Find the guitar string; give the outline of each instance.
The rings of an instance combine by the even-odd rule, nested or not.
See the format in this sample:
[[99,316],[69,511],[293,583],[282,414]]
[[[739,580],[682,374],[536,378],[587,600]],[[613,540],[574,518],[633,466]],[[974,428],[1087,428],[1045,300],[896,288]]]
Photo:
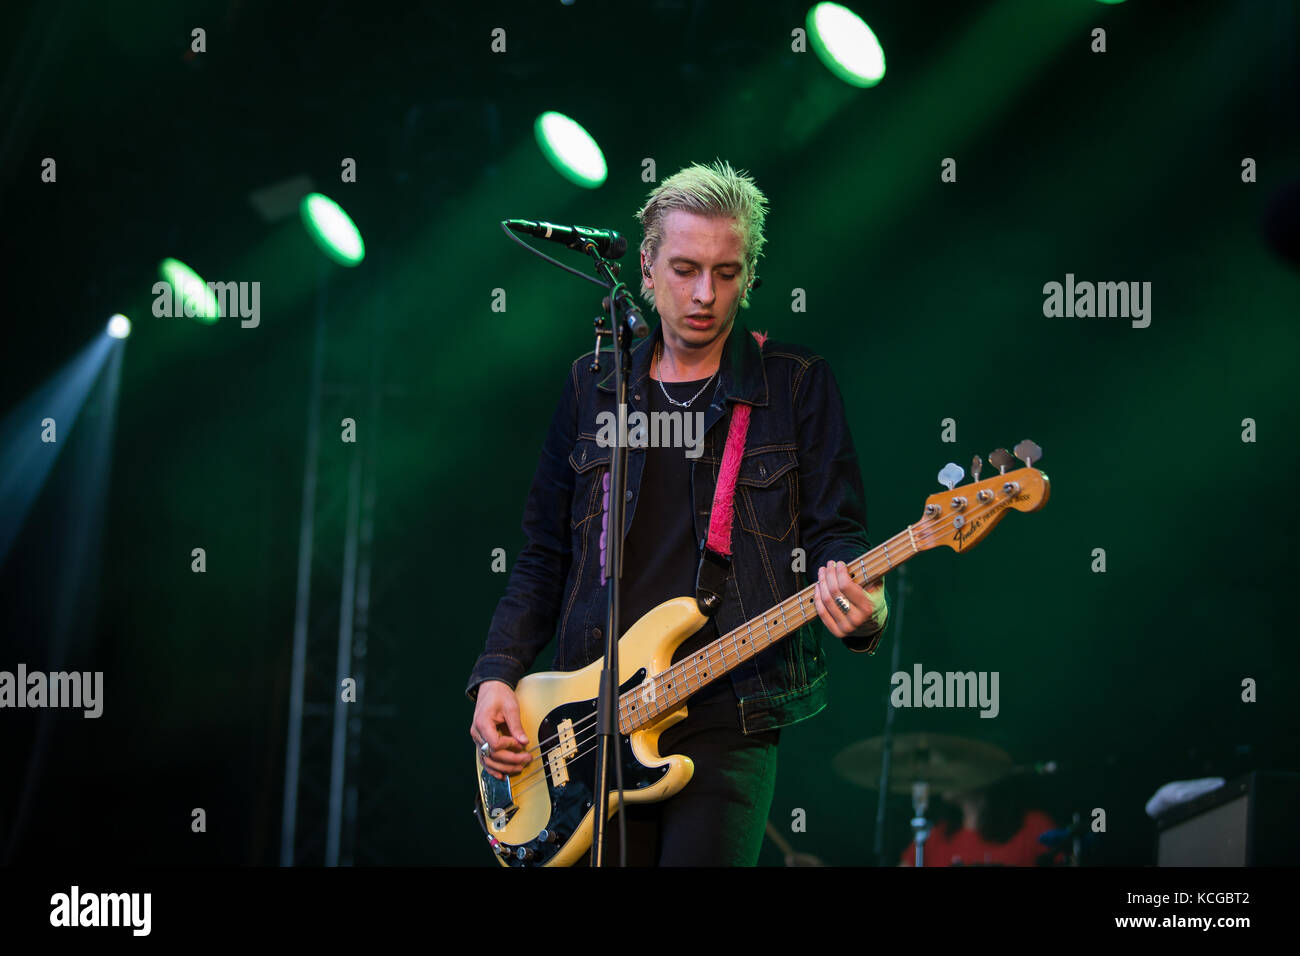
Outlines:
[[[523,771],[517,782],[520,786],[512,786],[512,798],[517,797],[546,781],[535,779],[540,774],[544,779],[545,773],[544,765],[539,764],[534,767],[529,767]],[[599,735],[594,730],[590,733],[580,735],[575,734],[574,748],[576,752],[566,760],[575,761],[591,752],[599,743]],[[688,661],[681,661],[674,665],[670,669],[682,668],[682,676],[679,680],[679,684],[687,682],[690,676],[699,676],[700,672],[698,662],[692,659]],[[729,654],[735,654],[737,665],[745,659],[740,647],[733,646],[720,648],[719,653],[723,659],[718,664],[725,668]],[[670,713],[701,689],[702,685],[693,689],[683,698],[679,701],[673,701],[671,706],[667,707],[663,713]],[[620,727],[625,710],[620,700]],[[580,722],[584,724],[594,719],[594,715],[589,715]],[[689,673],[687,668],[680,666],[688,663],[692,665],[693,675]],[[788,635],[789,631],[771,642],[774,644]],[[633,696],[638,692],[638,688],[634,688],[626,693]],[[637,715],[627,712],[626,716],[630,719]],[[770,636],[771,626],[767,625],[767,630]],[[784,619],[784,611],[782,623],[789,624]],[[720,676],[715,676],[713,680],[720,679]],[[549,756],[549,749],[544,756]],[[551,750],[559,749],[558,745]],[[646,724],[640,724],[636,729]],[[654,718],[647,722],[652,723]],[[803,623],[808,623],[806,618]],[[675,692],[680,696],[680,691]]]
[[[545,769],[544,765],[538,765],[535,771],[532,766],[525,770],[519,779],[519,783],[524,785],[511,787],[512,802],[523,794],[537,786],[546,784],[545,775]],[[583,749],[577,749],[575,753],[569,757],[565,758],[568,762],[574,762],[591,753],[599,747],[599,735],[593,732],[583,736],[581,743],[575,743],[575,749],[580,747]],[[726,664],[726,657],[728,653],[734,653],[737,659],[736,664],[741,662],[745,659],[739,648],[734,648],[728,649],[724,648],[721,652],[723,659],[721,663]],[[692,696],[702,688],[697,687],[689,692],[686,698],[682,702],[688,701],[690,696]],[[665,714],[670,713],[680,705],[677,701],[674,706],[668,707],[664,712]],[[788,630],[781,638],[775,639],[772,643],[774,644],[789,634]],[[640,729],[644,724],[634,729]],[[636,690],[629,692],[633,694]],[[807,623],[807,618],[803,623]],[[547,751],[548,756],[551,751]]]
[[[729,642],[725,637],[714,643],[721,660],[715,662],[726,672],[729,654],[736,654],[736,664],[746,659],[742,649],[737,642],[737,638],[748,640],[760,633],[768,637],[770,646],[785,638],[788,634],[817,616],[813,599],[804,604],[804,594],[815,592],[814,584],[778,605],[761,617],[763,622],[761,629],[751,624],[729,633]],[[896,541],[902,543],[909,539],[908,529],[899,533],[879,547],[886,553],[867,562],[868,555],[864,555],[849,563],[851,568],[862,564],[862,571],[868,580],[886,573],[896,565],[888,553],[888,546]],[[678,668],[682,669],[679,684],[702,674],[700,656],[709,658],[702,663],[714,665],[714,654],[703,649],[705,654],[695,653],[691,658],[678,662],[654,678],[658,682],[660,678]],[[545,782],[545,764],[537,763],[535,768],[527,768],[512,787],[512,799]],[[575,733],[573,744],[576,752],[568,760],[575,761],[592,752],[592,736],[596,737],[594,744],[598,746],[600,735],[593,733]],[[637,695],[645,692],[638,686],[627,691],[619,700],[620,725],[625,712],[630,719],[636,716],[633,708],[624,708],[624,700],[634,700]],[[945,535],[949,529],[945,528],[923,529],[919,537],[924,541]],[[787,629],[779,638],[771,639],[772,626],[775,622]],[[594,714],[589,714],[574,725],[573,730],[577,731],[596,718]],[[800,612],[800,621],[792,625],[787,615],[793,615],[796,609]],[[690,690],[683,700],[687,701],[703,687],[700,685]],[[558,735],[552,735],[539,742],[538,750],[546,743],[558,739]],[[558,749],[558,745],[538,753],[537,759],[549,756],[551,750]],[[663,713],[669,713],[677,707],[668,706]],[[914,556],[921,549],[914,549],[908,557]],[[688,662],[691,666],[687,668],[680,667]],[[716,675],[710,681],[718,679],[722,675]],[[793,607],[787,607],[792,601],[796,602]],[[761,653],[766,647],[754,653]],[[676,694],[680,696],[681,692],[677,689]]]
[[[871,551],[883,551],[883,560],[885,565],[883,572],[877,569],[872,569],[865,563],[870,553],[860,556],[849,563],[851,569],[859,563],[864,563],[863,570],[869,580],[881,573],[886,573],[893,567],[893,563],[888,554],[889,545],[897,543],[905,543],[908,537],[906,529]],[[803,607],[803,595],[815,592],[815,585],[811,585],[775,606],[759,618],[766,620],[772,617],[772,612],[779,609],[784,623],[784,615],[788,612],[780,609],[793,602],[795,607]],[[549,744],[553,741],[558,741],[558,735],[552,735],[538,741],[537,745],[524,752],[541,756],[541,748]],[[652,679],[658,682],[666,675],[670,674],[672,670],[686,663],[689,659],[673,663],[670,668],[659,674],[653,675]],[[589,714],[573,726],[575,730],[591,720],[595,719],[595,714]],[[734,632],[728,632],[732,639],[731,644],[735,645],[735,637],[740,635],[741,629],[737,628]],[[627,696],[643,692],[639,686],[626,692]],[[719,646],[726,641],[727,634],[712,643]],[[933,533],[927,530],[922,530],[922,538]],[[882,557],[872,559],[873,564],[880,562]],[[698,658],[698,651],[693,657]],[[805,618],[805,623],[811,618]],[[707,650],[707,646],[700,651]],[[695,671],[698,675],[698,666]]]
[[[806,593],[811,594],[815,589],[815,585],[810,585],[802,591],[797,593],[769,610],[759,617],[765,620],[772,616],[772,612],[780,609],[793,601],[796,606],[802,606],[802,596]],[[538,741],[537,745],[524,752],[537,756],[541,756],[541,748],[549,744],[553,741],[558,741],[558,735],[552,735]],[[677,668],[686,663],[688,659],[673,663],[668,669],[656,675],[652,675],[652,679],[657,683],[666,675],[670,674],[673,669]],[[906,531],[897,534],[878,548],[887,550],[889,545],[896,539],[904,540],[906,536]],[[574,730],[591,720],[595,719],[595,714],[589,714],[573,726]],[[865,554],[849,563],[851,569],[860,562],[864,562],[869,556]],[[887,573],[893,566],[890,558],[886,555],[884,559],[886,565],[883,573]],[[640,690],[641,684],[624,693],[628,695],[633,695],[644,692]],[[869,580],[879,572],[869,571],[865,565],[863,570]],[[719,645],[725,642],[728,635],[724,635],[715,641],[713,645]],[[738,628],[734,631],[728,634],[733,637],[732,643],[734,644],[734,637],[740,634],[741,628]],[[705,648],[700,648],[700,651],[706,651],[709,644]],[[782,609],[781,613],[783,618],[786,612]],[[698,657],[700,652],[698,652],[692,657]],[[880,557],[872,560],[879,561]],[[804,619],[806,624],[808,619]],[[871,549],[874,551],[879,549]],[[742,628],[746,626],[742,624]]]
[[[776,616],[771,611],[779,611],[780,623],[788,627],[787,631],[778,638],[770,642],[770,646],[785,638],[793,630],[817,616],[814,609],[810,614],[806,608],[813,606],[811,601],[806,607],[803,602],[803,594],[815,591],[815,585],[812,585],[778,605],[762,616],[764,630],[770,638],[771,626]],[[901,542],[909,538],[914,539],[914,525],[897,534],[875,550],[884,550],[884,554],[872,560],[872,564],[884,563],[884,568],[869,569],[867,562],[868,555],[864,555],[850,562],[851,566],[863,564],[863,572],[868,580],[886,573],[894,567],[893,559],[888,555],[888,546],[896,541]],[[521,796],[534,787],[545,783],[545,763],[538,763],[524,771],[511,789],[512,803],[516,797]],[[733,639],[727,641],[725,637],[716,642],[722,659],[719,663],[725,667],[728,653],[736,653],[738,663],[745,658],[736,642],[737,637],[752,638],[759,630],[752,625],[742,625],[744,633],[739,628],[728,635]],[[593,732],[575,736],[573,744],[576,752],[565,760],[575,761],[588,754],[599,744],[599,734]],[[932,539],[946,536],[951,526],[945,525],[922,530],[919,536],[926,544]],[[619,706],[620,726],[625,710],[623,703],[624,699],[634,699],[635,695],[642,692],[637,686],[620,697]],[[797,607],[803,615],[801,622],[791,627],[786,615],[793,612]],[[701,655],[697,654],[690,659],[694,676],[698,677],[700,673],[698,658]],[[586,724],[595,719],[595,714],[590,714],[575,725],[575,729]],[[559,748],[557,746],[540,753],[538,759],[549,756],[551,750]],[[702,685],[690,691],[685,701],[702,689]],[[664,674],[688,662],[680,661],[670,667]],[[787,609],[786,605],[797,598],[794,608]],[[914,549],[907,559],[920,552],[920,549]],[[558,735],[546,738],[547,741],[558,740]],[[676,707],[668,707],[664,713],[670,713]],[[683,668],[683,679],[688,675]],[[913,535],[908,535],[908,531],[913,531]],[[635,730],[646,724],[640,724]],[[761,653],[764,648],[754,653]],[[973,510],[969,515],[975,515]]]
[[[787,608],[786,605],[790,603],[790,598],[773,609],[779,613],[779,623],[788,629],[775,641],[769,641],[773,644],[787,636],[789,632],[806,623],[815,615],[815,611],[809,612],[802,601],[803,592],[791,597],[797,599],[794,608]],[[512,788],[512,803],[514,797],[521,796],[533,787],[545,783],[545,764],[538,764],[536,770],[530,768],[523,773]],[[731,640],[722,639],[717,643],[721,661],[717,662],[726,669],[728,653],[736,653],[738,664],[744,657],[741,649],[736,642],[736,638],[742,635],[739,628],[730,634]],[[592,748],[588,744],[591,740],[591,733],[575,737],[573,745],[576,751],[569,759],[575,761],[590,753]],[[888,554],[888,546],[897,540],[901,542],[907,532],[912,530],[910,527],[907,531],[898,533],[880,548],[884,551],[885,573],[893,566],[892,558]],[[923,529],[921,535],[922,540],[928,543],[931,538],[945,536],[950,527],[942,526],[931,529]],[[696,654],[690,659],[691,669],[682,668],[682,680],[686,680],[690,675],[690,670],[697,678],[700,674],[700,655]],[[874,571],[868,570],[867,555],[863,555],[849,564],[854,565],[862,564],[867,581],[881,573],[878,569]],[[638,692],[638,688],[633,688],[620,698],[620,725],[626,709],[629,717],[633,716],[632,712],[623,706],[624,699],[634,699]],[[778,617],[770,611],[762,616],[763,624],[763,630],[770,639],[772,625]],[[800,609],[801,615],[801,622],[792,626],[786,617],[787,613],[792,613],[795,608]],[[751,625],[747,625],[744,634],[745,639],[751,638],[760,631]],[[576,726],[581,726],[594,719],[594,715],[589,715]],[[696,687],[687,694],[685,700],[694,695],[702,687]],[[709,665],[713,664],[713,654],[707,654]],[[674,665],[670,670],[678,667],[687,661],[682,661]],[[918,553],[920,549],[914,549],[908,558]],[[665,713],[671,712],[676,707],[669,707],[665,709]],[[815,585],[809,587],[804,591],[815,591]],[[874,564],[880,561],[879,556],[870,562]],[[597,733],[595,744],[599,744],[599,737]],[[557,739],[557,737],[548,737],[547,741]],[[646,723],[642,723],[633,729],[638,729]],[[549,756],[549,749],[542,756]],[[653,717],[647,722],[653,722]],[[536,779],[540,773],[541,779]]]
[[[772,614],[765,616],[762,630],[755,626],[748,627],[746,639],[752,638],[756,634],[765,632],[770,641],[769,646],[773,645],[788,636],[790,632],[807,623],[816,615],[815,610],[807,613],[801,600],[794,608],[785,609],[786,602],[779,606],[780,616],[779,623],[788,629],[778,637],[771,639],[772,624],[778,623]],[[517,783],[522,785],[512,785],[512,804],[519,797],[535,787],[545,785],[545,765],[538,765],[536,771],[531,767],[524,771]],[[574,762],[593,752],[599,745],[599,736],[593,733],[582,736],[581,743],[575,743],[575,753],[564,759]],[[732,640],[729,646],[722,646],[719,650],[722,659],[719,663],[726,666],[728,655],[735,654],[738,663],[745,659],[742,649]],[[786,618],[787,614],[794,615],[797,609],[802,615],[798,623],[793,624]],[[700,672],[697,659],[690,659],[695,676],[699,676]],[[689,700],[700,688],[696,687],[688,692],[684,700],[688,705]],[[669,713],[676,709],[677,700],[663,712]],[[638,691],[634,687],[627,695],[633,695]],[[689,661],[680,661],[676,667]],[[710,680],[721,679],[718,675]],[[761,653],[766,647],[754,653]],[[624,711],[620,707],[620,717]],[[636,729],[646,725],[641,723]],[[651,723],[655,718],[646,722]],[[592,740],[593,734],[597,739]]]
[[[742,634],[742,628],[747,628],[753,633],[757,633],[757,626],[751,623],[725,635],[698,651],[690,657],[674,663],[666,670],[652,677],[656,684],[663,682],[665,677],[672,674],[674,670],[681,670],[683,680],[688,676],[685,665],[692,664],[695,677],[701,673],[699,666],[701,653],[707,653],[710,646],[718,647],[724,656],[721,664],[726,665],[725,655],[729,649],[742,658],[740,650],[736,645],[736,637],[743,637],[746,641],[752,634]],[[802,594],[809,593],[816,589],[814,584],[770,609],[767,613],[759,617],[765,621],[769,621],[775,616],[772,612],[780,612],[781,623],[786,624],[785,615],[793,612],[793,608],[785,609],[793,601],[795,607],[803,607]],[[525,752],[541,756],[541,748],[559,739],[558,734],[549,736],[539,741],[537,746]],[[626,691],[620,699],[620,712],[622,708],[622,699],[633,699],[644,692],[642,684]],[[577,730],[587,723],[595,719],[595,714],[589,714],[573,725],[573,730]],[[865,555],[851,561],[849,566],[854,566],[865,559]],[[863,568],[869,579],[875,574]],[[770,624],[765,624],[766,630],[770,633]],[[802,623],[806,623],[811,618],[805,617]],[[691,691],[692,695],[700,688],[696,688]],[[888,558],[885,572],[888,573]],[[722,645],[731,645],[730,649]],[[727,636],[732,638],[729,642]],[[711,653],[707,656],[712,657]]]
[[[812,585],[771,609],[761,617],[765,634],[770,638],[772,624],[776,617],[772,612],[779,612],[779,623],[788,628],[781,636],[769,642],[771,646],[788,636],[791,631],[796,629],[816,617],[815,602],[810,600],[808,605],[803,604],[803,594],[814,592],[816,585]],[[873,551],[882,550],[884,554],[871,560],[871,564],[879,564],[883,559],[884,569],[870,569],[867,562],[869,554],[863,555],[848,564],[852,566],[861,564],[866,581],[881,576],[896,566],[888,553],[890,544],[907,540],[914,541],[916,536],[913,525],[898,533]],[[752,638],[758,630],[751,624],[745,624],[743,636],[740,628],[715,642],[721,659],[718,663],[726,670],[728,653],[736,653],[738,664],[745,659],[741,649],[736,642],[737,637]],[[545,783],[545,763],[536,763],[536,769],[530,768],[525,770],[515,783],[522,786],[511,786],[512,804],[515,797],[520,796],[538,785]],[[599,734],[593,732],[580,735],[575,732],[573,745],[576,753],[565,759],[575,761],[592,752],[593,747],[588,743],[599,744]],[[945,537],[951,529],[951,524],[945,524],[921,530],[919,537],[926,543],[935,538]],[[625,712],[624,700],[634,700],[638,693],[644,693],[639,685],[621,695],[619,701],[619,720],[620,726]],[[543,741],[539,741],[537,748],[530,748],[529,753],[538,750],[537,760],[548,757],[552,749],[558,749],[559,744],[542,752],[541,748],[544,744],[560,739],[557,734],[548,737]],[[692,675],[683,667],[681,681],[691,676],[700,677],[700,652],[690,658]],[[792,613],[797,607],[803,619],[792,627],[786,617],[787,613]],[[595,714],[589,714],[571,728],[576,731],[595,719]],[[665,674],[688,662],[684,660],[671,665],[669,669],[653,677],[656,681]],[[691,690],[683,700],[687,701],[705,685],[700,685]],[[913,550],[904,560],[909,559],[921,551],[913,545]],[[996,501],[978,507],[983,510],[991,508]],[[787,609],[786,605],[797,598],[794,608]],[[971,510],[966,514],[972,518],[977,514],[976,510]],[[663,713],[669,713],[677,707],[669,706]],[[711,663],[712,653],[708,653],[706,645],[705,653],[710,659],[707,663]],[[627,714],[630,719],[635,716],[629,707]],[[647,723],[642,723],[632,730],[639,729]],[[809,614],[808,607],[815,607]],[[709,681],[719,679],[720,674]],[[766,646],[755,654],[767,649]],[[649,722],[653,722],[653,716]]]

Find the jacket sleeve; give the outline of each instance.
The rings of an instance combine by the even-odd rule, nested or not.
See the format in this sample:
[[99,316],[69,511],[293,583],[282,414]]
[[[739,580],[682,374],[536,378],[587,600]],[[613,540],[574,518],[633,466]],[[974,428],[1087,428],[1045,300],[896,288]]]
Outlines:
[[527,500],[522,525],[527,542],[514,563],[504,596],[500,599],[490,625],[484,650],[474,665],[465,693],[476,701],[478,685],[487,680],[500,680],[514,687],[532,665],[538,654],[552,640],[557,625],[564,587],[571,564],[570,517],[574,478],[568,459],[576,439],[578,408],[577,362],[571,368],[546,437]]
[[[865,499],[859,465],[850,432],[844,401],[828,364],[822,357],[815,357],[795,384],[794,403],[798,432],[800,537],[808,557],[808,566],[812,574],[829,561],[852,561],[870,549],[866,526]],[[842,638],[843,645],[857,653],[875,649],[881,631],[872,634]]]

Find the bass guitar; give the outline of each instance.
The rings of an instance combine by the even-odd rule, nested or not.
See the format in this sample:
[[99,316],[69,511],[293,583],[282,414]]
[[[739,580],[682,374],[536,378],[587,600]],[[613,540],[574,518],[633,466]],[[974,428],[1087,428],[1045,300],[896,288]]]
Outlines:
[[[502,866],[564,866],[573,864],[590,848],[593,828],[595,763],[597,758],[596,709],[601,659],[577,671],[535,673],[522,678],[515,689],[522,726],[531,744],[532,762],[500,781],[487,772],[476,749],[477,800],[474,813]],[[623,798],[629,804],[665,800],[683,789],[693,776],[693,761],[683,754],[660,755],[659,734],[687,716],[686,701],[694,694],[817,617],[812,584],[681,661],[671,662],[677,648],[708,621],[693,597],[676,597],[647,612],[620,638],[616,758],[622,762]],[[1014,458],[1002,448],[989,457],[1001,473],[980,482],[977,457],[974,482],[955,488],[965,472],[951,463],[938,476],[949,490],[929,496],[918,521],[846,565],[853,580],[864,587],[921,552],[943,545],[961,553],[976,545],[1010,511],[1035,512],[1047,502],[1050,490],[1048,476],[1032,466],[1042,451],[1031,442],[1023,442],[1014,449],[1027,467],[1007,471]],[[606,808],[611,816],[617,809],[617,791],[611,791]]]

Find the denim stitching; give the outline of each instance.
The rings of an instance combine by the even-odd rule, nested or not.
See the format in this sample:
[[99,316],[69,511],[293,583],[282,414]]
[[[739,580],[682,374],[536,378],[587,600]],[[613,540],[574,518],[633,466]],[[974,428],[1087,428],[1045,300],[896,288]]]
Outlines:
[[[574,583],[564,615],[562,619],[558,639],[559,645],[564,642],[567,624],[572,612],[574,602],[581,588],[586,555],[588,548],[587,540],[588,536],[585,529],[580,536],[582,540],[582,553],[574,577]],[[584,641],[584,654],[585,652],[585,639]]]
[[503,658],[522,665],[522,661],[512,655],[496,652],[492,652],[490,653],[484,653],[480,658]]

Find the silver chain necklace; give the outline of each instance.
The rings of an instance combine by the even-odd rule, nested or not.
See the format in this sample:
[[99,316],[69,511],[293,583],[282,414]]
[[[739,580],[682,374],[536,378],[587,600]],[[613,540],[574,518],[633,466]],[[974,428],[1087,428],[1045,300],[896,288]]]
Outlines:
[[[662,377],[659,380],[664,397],[672,404],[684,408],[689,407],[708,387],[717,375],[720,367],[716,370],[705,383],[703,387],[690,399],[684,402],[673,399],[667,392]],[[662,343],[656,344],[656,364],[660,366],[659,369],[662,375],[661,359],[662,353]]]

